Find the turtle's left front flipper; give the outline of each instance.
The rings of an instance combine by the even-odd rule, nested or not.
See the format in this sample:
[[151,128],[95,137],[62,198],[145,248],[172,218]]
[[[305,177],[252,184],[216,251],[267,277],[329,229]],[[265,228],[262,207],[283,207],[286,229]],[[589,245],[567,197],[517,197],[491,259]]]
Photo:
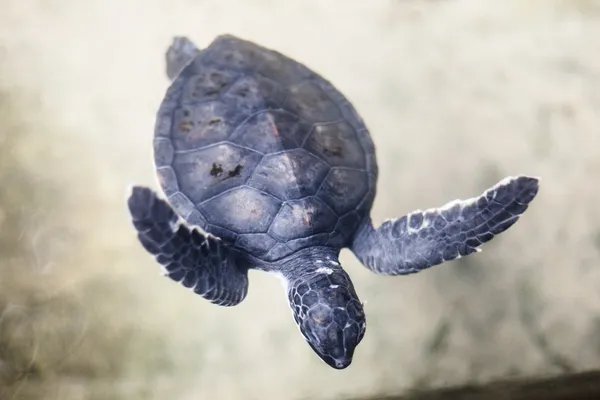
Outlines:
[[180,36],[174,37],[165,55],[166,65],[166,73],[169,80],[173,81],[181,72],[195,57],[199,55],[201,51],[186,37]]
[[155,192],[148,188],[136,186],[132,190],[128,203],[129,210],[140,241],[146,250],[155,256],[157,261],[165,268],[166,275],[210,301],[223,306],[233,306],[238,304],[245,298],[248,288],[247,268],[225,244],[218,239],[201,233],[197,229],[191,230],[179,221],[173,209],[164,201],[158,198]]
[[413,273],[453,259],[479,251],[479,246],[506,230],[515,223],[537,194],[540,180],[531,177],[519,176],[506,178],[484,192],[481,196],[465,200],[455,200],[440,208],[423,211],[418,210],[401,218],[384,222],[379,228],[375,229],[370,219],[366,220],[359,229],[354,237],[351,249],[360,261],[368,268],[377,273],[388,275],[401,275]]

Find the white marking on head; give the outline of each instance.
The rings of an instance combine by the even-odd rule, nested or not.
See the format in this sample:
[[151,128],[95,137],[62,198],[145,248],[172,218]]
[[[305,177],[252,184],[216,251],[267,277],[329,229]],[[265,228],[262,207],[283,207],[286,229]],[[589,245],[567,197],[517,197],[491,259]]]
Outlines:
[[325,267],[321,267],[317,269],[316,272],[319,273],[330,275],[334,272],[333,271],[331,268]]
[[339,285],[334,284],[330,285],[331,290],[332,289],[335,289],[339,287]]

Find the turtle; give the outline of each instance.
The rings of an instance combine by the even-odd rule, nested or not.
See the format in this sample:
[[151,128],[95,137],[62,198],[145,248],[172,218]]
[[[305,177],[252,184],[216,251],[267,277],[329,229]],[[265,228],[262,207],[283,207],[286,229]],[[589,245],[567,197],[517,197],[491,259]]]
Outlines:
[[414,211],[375,226],[370,216],[379,176],[375,145],[365,124],[349,100],[331,83],[309,67],[277,51],[230,34],[220,34],[202,51],[186,36],[175,36],[166,54],[167,72],[170,83],[156,114],[153,143],[154,164],[160,193],[147,186],[131,185],[127,200],[129,215],[141,244],[163,268],[165,275],[214,304],[230,307],[240,304],[247,296],[250,270],[273,273],[282,279],[293,318],[306,342],[328,366],[340,370],[349,366],[366,330],[365,312],[351,279],[338,260],[341,249],[349,249],[363,266],[380,275],[395,276],[411,274],[480,251],[482,245],[512,226],[526,210],[538,192],[540,178],[526,175],[509,175],[476,197],[451,201],[440,207]]

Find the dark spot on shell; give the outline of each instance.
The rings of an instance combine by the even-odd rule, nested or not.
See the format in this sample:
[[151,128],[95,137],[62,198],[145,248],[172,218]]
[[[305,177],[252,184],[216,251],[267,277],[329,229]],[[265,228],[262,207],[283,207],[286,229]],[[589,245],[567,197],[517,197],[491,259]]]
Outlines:
[[243,98],[246,97],[250,90],[247,86],[245,86],[236,91],[236,94]]
[[223,120],[220,118],[216,117],[216,118],[211,119],[208,124],[210,125],[208,126],[213,126],[217,124],[222,122]]
[[228,172],[228,176],[229,178],[239,176],[243,168],[243,166],[239,164],[234,168],[234,169]]
[[331,148],[325,148],[324,147],[323,152],[325,155],[329,155],[337,157],[341,157],[342,155],[342,148],[338,146]]
[[194,127],[194,123],[191,121],[181,121],[179,125],[180,132],[181,131],[187,133],[191,132],[191,131]]
[[[205,92],[205,95],[210,96],[214,95],[219,94],[224,87],[227,86],[227,80],[225,76],[218,73],[215,72],[211,73],[209,78],[211,84],[214,86]],[[196,96],[200,95],[200,88],[196,88],[194,95]]]
[[220,176],[223,172],[223,169],[221,164],[219,164],[213,163],[212,166],[210,173],[211,176],[216,177]]

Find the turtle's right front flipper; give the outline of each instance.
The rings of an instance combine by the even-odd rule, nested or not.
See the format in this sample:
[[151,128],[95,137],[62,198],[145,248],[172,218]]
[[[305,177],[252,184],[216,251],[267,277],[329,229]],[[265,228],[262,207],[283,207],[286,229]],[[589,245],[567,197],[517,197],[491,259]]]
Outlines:
[[213,303],[225,306],[235,306],[245,298],[248,288],[247,269],[230,249],[218,239],[201,233],[196,229],[191,230],[178,220],[177,216],[171,207],[164,201],[158,198],[155,192],[148,188],[134,186],[128,201],[129,210],[140,241],[146,250],[155,256],[157,261],[164,267],[168,276]]
[[479,196],[465,200],[455,200],[442,207],[424,211],[418,210],[398,219],[386,221],[377,230],[373,227],[370,219],[366,220],[358,230],[350,249],[366,267],[377,273],[387,275],[401,275],[413,273],[478,251],[479,247],[511,227],[527,209],[529,204],[536,197],[539,187],[539,180],[533,177],[520,176],[505,178]]

